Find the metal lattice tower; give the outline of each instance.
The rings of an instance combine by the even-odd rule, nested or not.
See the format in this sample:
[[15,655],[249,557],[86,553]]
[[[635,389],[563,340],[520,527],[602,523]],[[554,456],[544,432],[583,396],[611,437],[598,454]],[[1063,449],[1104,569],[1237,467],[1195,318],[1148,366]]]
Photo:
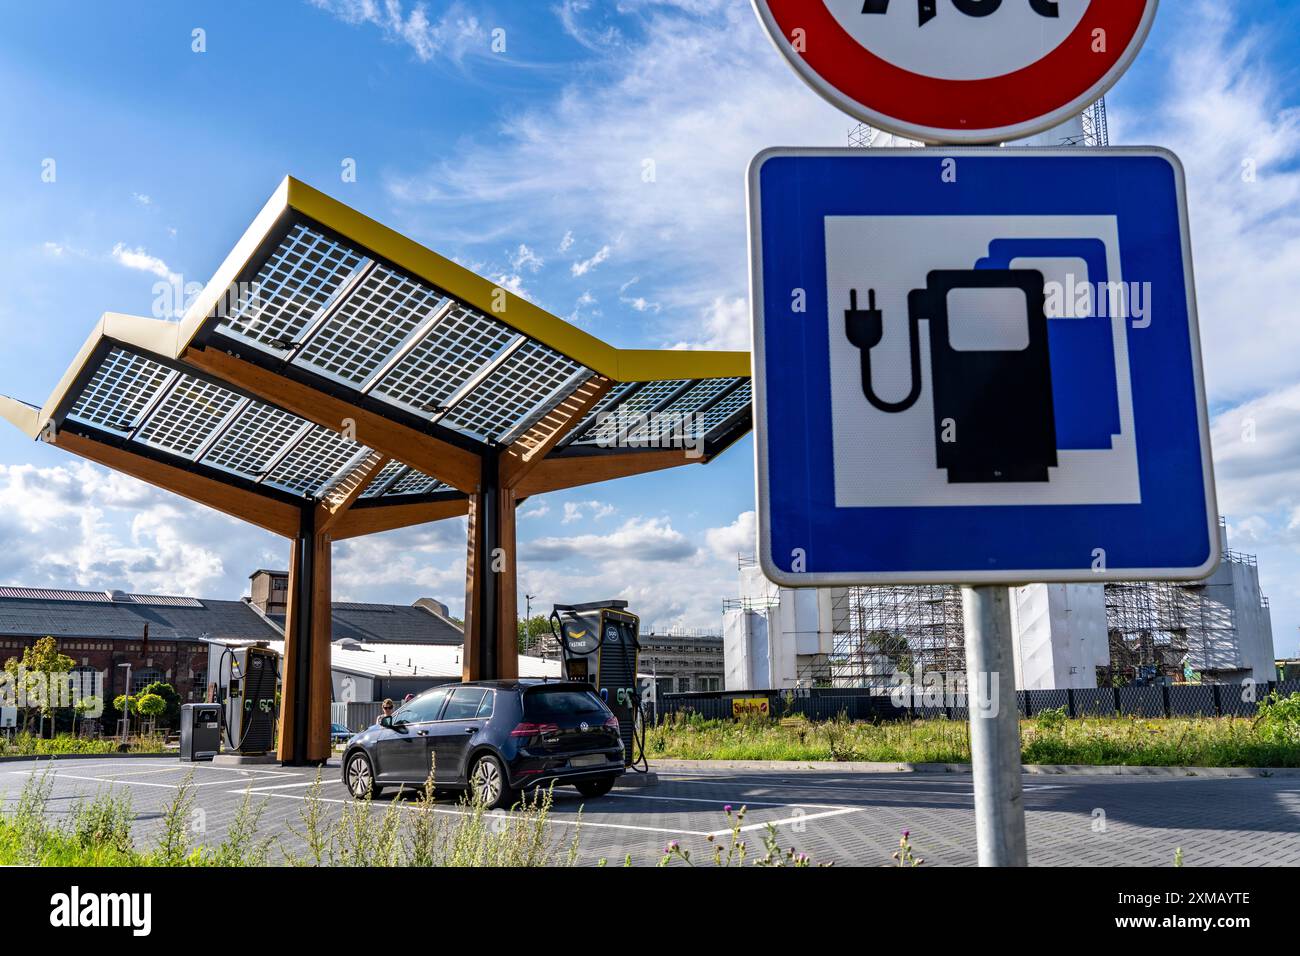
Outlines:
[[868,148],[873,145],[879,133],[877,129],[867,124],[859,124],[848,131],[848,142],[851,147],[862,148]]
[[1095,102],[1082,116],[1084,132],[1084,145],[1091,147],[1106,147],[1110,146],[1106,103],[1104,97]]

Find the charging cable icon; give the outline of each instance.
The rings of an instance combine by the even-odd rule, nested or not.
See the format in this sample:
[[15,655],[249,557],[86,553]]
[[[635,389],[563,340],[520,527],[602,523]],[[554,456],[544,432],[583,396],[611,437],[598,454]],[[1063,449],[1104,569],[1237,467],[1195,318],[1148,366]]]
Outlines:
[[[867,290],[867,308],[860,308],[857,288],[850,291],[850,307],[846,312],[846,334],[851,344],[860,351],[862,390],[870,405],[884,414],[901,414],[916,406],[923,393],[920,322],[928,322],[937,467],[947,470],[949,483],[1046,482],[1058,460],[1043,275],[1040,271],[1024,269],[930,271],[926,288],[912,290],[908,296],[908,356],[911,379],[908,394],[896,402],[879,397],[873,381],[871,355],[883,339],[885,316],[876,303],[876,289]],[[989,330],[1003,331],[1011,327],[1012,347],[996,347]],[[950,317],[951,302],[961,306],[960,327],[955,329]]]

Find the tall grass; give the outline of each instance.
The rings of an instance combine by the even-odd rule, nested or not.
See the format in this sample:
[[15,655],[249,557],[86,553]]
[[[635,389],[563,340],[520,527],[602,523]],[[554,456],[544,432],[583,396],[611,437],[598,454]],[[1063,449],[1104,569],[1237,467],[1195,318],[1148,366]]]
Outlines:
[[[1300,767],[1300,735],[1294,728],[1298,707],[1285,700],[1272,718],[1266,707],[1257,718],[1097,718],[1058,720],[1052,715],[1021,721],[1022,760],[1031,764],[1221,767]],[[926,763],[964,763],[970,760],[968,723],[938,719],[875,724],[838,719],[821,723],[789,718],[781,722],[704,720],[692,714],[666,721],[648,731],[647,748],[653,757],[688,759],[800,761],[860,761]]]
[[[75,737],[69,734],[61,734],[51,738],[43,738],[26,732],[15,735],[12,739],[0,735],[0,756],[100,755],[118,752],[122,748],[118,738],[101,738],[91,739]],[[133,735],[128,739],[126,748],[129,753],[159,753],[164,749],[162,737],[158,735],[139,736]]]
[[261,866],[276,863],[304,866],[396,867],[433,866],[547,867],[575,865],[579,853],[581,817],[566,838],[564,828],[551,825],[551,791],[536,791],[509,813],[488,810],[481,802],[469,801],[453,807],[438,803],[430,780],[415,800],[401,794],[385,805],[349,800],[336,815],[329,812],[330,802],[322,798],[319,773],[299,813],[301,829],[290,828],[303,848],[286,848],[279,838],[261,833],[266,799],[258,801],[248,792],[221,842],[209,847],[193,839],[196,802],[192,776],[186,778],[162,813],[161,831],[148,847],[137,846],[132,831],[135,815],[129,794],[109,789],[78,802],[63,821],[53,822],[48,811],[53,778],[46,772],[30,776],[17,800],[0,819],[0,865],[113,866]]

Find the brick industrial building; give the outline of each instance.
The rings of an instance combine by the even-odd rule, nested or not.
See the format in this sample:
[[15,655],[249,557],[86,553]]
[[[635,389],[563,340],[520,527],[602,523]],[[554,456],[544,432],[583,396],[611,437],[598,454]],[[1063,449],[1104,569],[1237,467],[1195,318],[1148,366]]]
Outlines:
[[[276,602],[276,580],[288,574],[261,570],[252,576],[252,597],[241,600],[216,600],[203,598],[14,587],[0,587],[0,661],[22,656],[23,650],[45,636],[55,637],[60,652],[73,659],[76,669],[103,674],[105,698],[110,701],[125,690],[126,669],[118,665],[129,664],[133,694],[154,681],[170,682],[184,701],[202,700],[207,692],[208,642],[283,641],[284,605]],[[344,603],[333,604],[333,638],[371,643],[460,645],[464,638],[457,624],[448,618],[444,604],[424,598],[411,606]]]

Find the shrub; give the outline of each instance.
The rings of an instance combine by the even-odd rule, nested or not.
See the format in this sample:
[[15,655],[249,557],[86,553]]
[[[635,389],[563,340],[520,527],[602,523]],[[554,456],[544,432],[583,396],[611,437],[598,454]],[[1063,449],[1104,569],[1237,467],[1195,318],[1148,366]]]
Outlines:
[[1275,692],[1260,703],[1254,728],[1263,740],[1278,744],[1300,744],[1300,692],[1293,693],[1288,698],[1282,698]]
[[156,719],[166,711],[167,706],[165,700],[159,695],[147,692],[142,694],[135,700],[135,708],[140,715],[147,718]]
[[1045,709],[1035,714],[1034,719],[1037,726],[1040,730],[1051,733],[1063,731],[1068,719],[1067,707]]

